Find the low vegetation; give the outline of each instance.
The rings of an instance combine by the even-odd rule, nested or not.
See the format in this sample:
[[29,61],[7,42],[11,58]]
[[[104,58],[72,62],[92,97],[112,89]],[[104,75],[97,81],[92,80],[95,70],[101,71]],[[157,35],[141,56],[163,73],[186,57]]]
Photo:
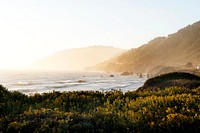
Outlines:
[[33,96],[27,96],[16,91],[14,92],[10,92],[2,86],[0,86],[0,132],[110,132],[177,132],[200,132],[200,86],[195,88],[177,87],[169,87],[162,89],[157,88],[155,92],[147,89],[142,91],[132,91],[124,94],[120,91],[112,91],[103,93],[101,92],[86,91],[74,92],[57,92],[55,91],[50,93],[36,94]]
[[181,87],[185,87],[189,89],[193,89],[198,87],[199,85],[200,87],[200,77],[196,75],[190,73],[180,72],[172,72],[174,73],[169,73],[158,76],[147,80],[142,87],[139,88],[138,91],[151,90],[157,89],[157,88],[161,89],[165,89],[167,87],[171,87],[176,86]]

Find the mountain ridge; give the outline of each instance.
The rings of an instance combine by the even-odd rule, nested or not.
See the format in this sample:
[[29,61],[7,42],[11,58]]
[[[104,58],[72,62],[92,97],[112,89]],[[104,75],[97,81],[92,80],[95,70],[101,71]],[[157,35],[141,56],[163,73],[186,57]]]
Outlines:
[[[200,21],[199,21],[195,23],[179,30],[176,33],[170,34],[166,37],[156,37],[156,38],[141,46],[135,49],[129,51],[115,58],[99,64],[94,67],[98,70],[105,71],[119,72],[128,71],[139,73],[137,72],[144,73],[154,73],[159,72],[162,68],[171,66],[172,67],[182,67],[186,64],[192,62],[194,68],[196,66],[194,65],[199,65],[200,61]],[[156,67],[158,68],[160,69],[156,69]]]
[[30,66],[29,65],[29,69],[38,70],[81,70],[85,68],[85,67],[92,66],[103,61],[118,55],[119,54],[125,51],[125,50],[119,48],[115,48],[111,46],[94,45],[96,46],[91,46],[80,48],[69,49],[60,51],[53,54],[37,61],[35,62]]

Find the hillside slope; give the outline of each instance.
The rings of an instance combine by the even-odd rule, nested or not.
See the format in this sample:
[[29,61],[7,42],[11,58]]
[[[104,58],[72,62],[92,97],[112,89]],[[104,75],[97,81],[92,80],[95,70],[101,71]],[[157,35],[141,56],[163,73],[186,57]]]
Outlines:
[[123,72],[121,71],[143,72],[155,73],[166,67],[182,67],[186,65],[184,64],[191,63],[193,68],[195,68],[200,62],[200,21],[199,21],[180,30],[176,33],[172,34],[167,37],[158,37],[152,40],[146,44],[138,48],[129,51],[117,57],[100,64],[96,65],[96,69],[106,71]]
[[174,73],[169,73],[154,77],[147,80],[142,87],[141,87],[136,91],[143,91],[147,90],[150,91],[158,89],[164,89],[169,87],[173,87],[173,86],[185,88],[191,89],[198,88],[200,85],[200,77],[196,75],[190,73],[178,72],[172,72]]
[[40,60],[34,63],[30,66],[31,69],[42,70],[80,70],[86,67],[95,65],[96,64],[102,62],[111,58],[114,56],[116,56],[123,52],[124,50],[121,49],[108,46],[91,46],[89,47],[81,48],[66,50],[59,52]]

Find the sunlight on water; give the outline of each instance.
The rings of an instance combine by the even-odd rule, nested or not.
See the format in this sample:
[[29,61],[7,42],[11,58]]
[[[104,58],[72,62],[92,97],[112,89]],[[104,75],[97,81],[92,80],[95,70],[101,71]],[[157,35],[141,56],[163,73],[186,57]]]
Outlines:
[[117,90],[121,90],[124,92],[126,92],[130,90],[135,90],[139,87],[143,85],[143,84],[146,80],[146,78],[140,78],[136,75],[124,76],[119,75],[121,74],[114,74],[114,77],[110,77],[109,73],[87,72],[33,72],[27,72],[29,71],[22,72],[18,71],[12,72],[1,72],[0,81],[1,84],[10,90],[17,90],[25,94],[49,92],[54,91],[52,90],[59,91],[102,91]]

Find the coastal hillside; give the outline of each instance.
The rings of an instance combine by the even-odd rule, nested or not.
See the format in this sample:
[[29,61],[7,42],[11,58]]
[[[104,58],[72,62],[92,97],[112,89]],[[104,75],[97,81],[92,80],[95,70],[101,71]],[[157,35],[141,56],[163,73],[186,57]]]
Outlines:
[[192,73],[178,72],[174,72],[172,73],[162,74],[162,75],[151,78],[146,81],[142,87],[138,88],[137,92],[138,91],[143,91],[147,90],[151,91],[155,91],[155,89],[164,89],[168,87],[173,87],[173,86],[186,88],[191,89],[198,88],[200,85],[200,77],[198,75],[190,74]]
[[181,29],[177,32],[173,34],[171,34],[166,37],[158,37],[150,41],[146,44],[141,46],[141,47],[134,49],[131,50],[117,57],[97,65],[94,67],[98,70],[118,72],[122,72],[127,71],[145,73],[145,72],[150,73],[158,73],[161,71],[162,73],[180,70],[183,69],[194,69],[200,63],[200,21],[190,25],[186,26],[186,27]]
[[102,62],[111,58],[118,55],[125,51],[122,49],[116,48],[108,46],[89,46],[91,47],[79,48],[61,51],[40,60],[34,63],[29,67],[30,69],[41,70],[80,70],[86,67],[95,65],[96,64]]

